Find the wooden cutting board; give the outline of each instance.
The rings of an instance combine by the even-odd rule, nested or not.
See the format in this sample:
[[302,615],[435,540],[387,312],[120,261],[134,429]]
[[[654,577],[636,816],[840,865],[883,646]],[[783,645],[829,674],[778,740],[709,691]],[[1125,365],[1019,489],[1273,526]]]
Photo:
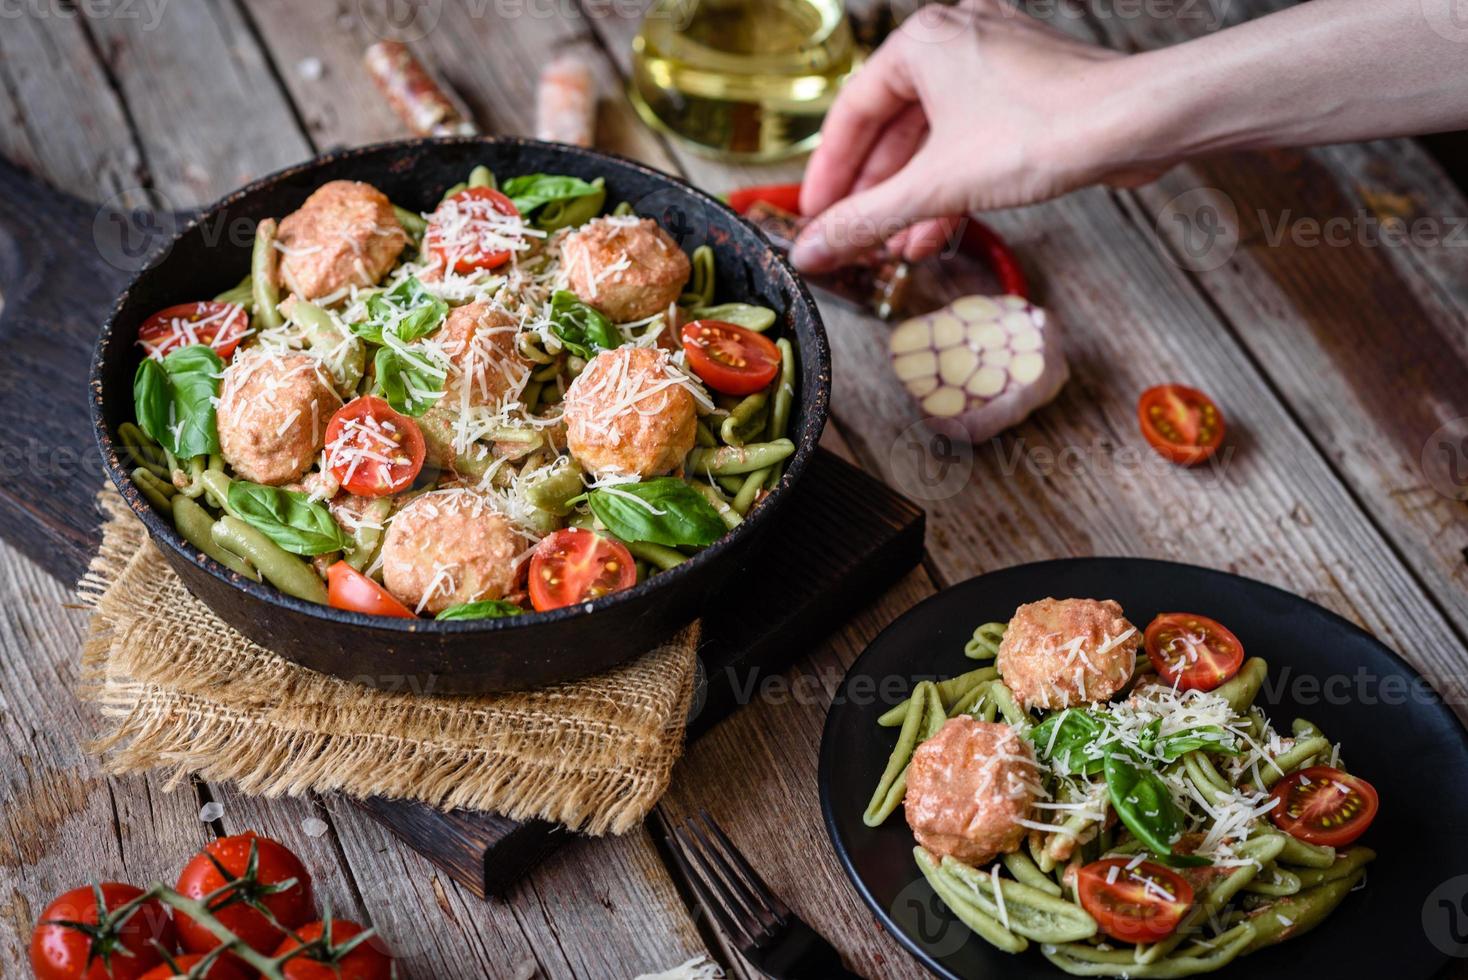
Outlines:
[[[86,381],[96,334],[141,256],[124,254],[128,229],[177,226],[174,221],[143,214],[117,214],[55,190],[0,159],[0,219],[0,388],[0,500],[9,516],[0,526],[4,539],[68,585],[79,579],[99,541],[100,522],[93,498],[105,479],[91,434]],[[857,468],[826,452],[819,452],[765,541],[780,541],[780,561],[763,561],[758,547],[704,614],[700,680],[688,733],[694,738],[754,695],[764,676],[781,673],[813,645],[917,564],[923,553],[924,512]],[[372,798],[357,804],[457,880],[482,897],[506,891],[566,836],[564,830],[543,822],[516,822],[488,813],[461,811],[446,813],[420,803]],[[133,235],[132,244],[146,243],[147,235]]]

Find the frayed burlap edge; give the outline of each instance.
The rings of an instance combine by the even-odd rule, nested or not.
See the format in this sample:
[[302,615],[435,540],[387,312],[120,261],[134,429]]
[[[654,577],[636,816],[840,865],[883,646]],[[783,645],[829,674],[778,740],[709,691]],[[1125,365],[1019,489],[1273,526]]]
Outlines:
[[268,796],[329,792],[415,799],[440,807],[496,811],[514,819],[543,818],[589,834],[622,833],[638,825],[664,791],[681,748],[695,674],[696,624],[642,657],[595,677],[535,691],[483,697],[439,697],[373,690],[296,666],[252,643],[225,625],[183,587],[117,493],[104,490],[98,504],[106,517],[101,548],[77,588],[80,599],[94,609],[83,656],[81,696],[98,704],[109,727],[94,745],[112,773],[165,769],[171,787],[191,773],[236,783],[243,792]]

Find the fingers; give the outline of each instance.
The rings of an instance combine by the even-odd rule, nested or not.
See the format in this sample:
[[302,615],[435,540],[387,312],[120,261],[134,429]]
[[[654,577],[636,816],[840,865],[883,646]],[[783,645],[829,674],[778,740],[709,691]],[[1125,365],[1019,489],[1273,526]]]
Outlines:
[[878,49],[862,68],[845,84],[822,125],[821,143],[813,155],[804,177],[801,204],[802,214],[817,214],[849,194],[872,148],[890,122],[916,100],[901,50],[901,35],[894,35]]
[[921,221],[897,233],[887,243],[888,250],[908,262],[920,261],[939,254],[947,254],[951,247],[955,247],[964,219],[961,215]]
[[808,273],[820,273],[836,268],[871,250],[917,219],[937,217],[953,207],[943,207],[935,192],[944,182],[920,152],[909,164],[886,181],[846,198],[823,212],[805,229],[792,250],[791,258],[797,267]]
[[928,133],[926,114],[920,105],[910,105],[896,116],[885,128],[872,147],[853,184],[851,193],[863,191],[889,178],[909,162],[921,146]]

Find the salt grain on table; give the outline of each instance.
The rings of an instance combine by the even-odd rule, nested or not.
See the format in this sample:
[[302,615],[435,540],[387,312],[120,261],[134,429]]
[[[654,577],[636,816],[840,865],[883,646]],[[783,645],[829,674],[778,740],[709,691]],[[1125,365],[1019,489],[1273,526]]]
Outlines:
[[328,831],[328,826],[326,822],[316,817],[309,817],[302,820],[300,826],[303,832],[309,837],[314,838],[318,838],[324,835]]
[[208,802],[202,806],[199,812],[199,817],[200,821],[208,823],[220,819],[224,813],[224,809],[223,805],[217,802]]

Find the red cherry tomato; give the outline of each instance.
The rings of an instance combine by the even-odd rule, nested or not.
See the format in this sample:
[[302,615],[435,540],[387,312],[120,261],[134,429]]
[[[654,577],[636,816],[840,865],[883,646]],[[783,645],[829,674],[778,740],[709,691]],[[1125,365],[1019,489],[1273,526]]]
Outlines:
[[1193,903],[1194,890],[1184,878],[1166,867],[1146,861],[1130,869],[1131,858],[1109,858],[1090,863],[1081,868],[1076,879],[1077,894],[1081,905],[1096,921],[1101,930],[1119,941],[1139,943],[1155,942],[1171,934]]
[[326,461],[328,470],[347,491],[358,496],[374,497],[390,495],[411,486],[422,468],[426,453],[425,442],[421,430],[413,419],[397,412],[383,399],[365,394],[349,402],[333,415],[326,430]]
[[[282,844],[251,832],[217,839],[190,860],[181,873],[175,888],[186,897],[200,899],[226,885],[227,880],[211,860],[217,861],[237,884],[209,906],[218,921],[255,950],[268,956],[285,935],[250,903],[257,902],[269,910],[277,922],[286,928],[296,928],[313,919],[310,875],[297,857]],[[183,948],[189,952],[206,953],[221,943],[216,935],[181,913],[175,918]],[[254,881],[244,880],[253,844],[258,854]],[[262,894],[262,886],[278,885],[293,878],[294,885],[273,894]]]
[[758,203],[765,204],[799,215],[801,184],[782,184],[778,185],[755,186],[736,189],[728,193],[727,200],[731,208],[740,214],[744,214],[754,205]]
[[[393,970],[393,961],[379,937],[374,936],[357,945],[344,956],[307,953],[288,961],[281,969],[287,980],[390,980]],[[276,950],[274,955],[278,957],[322,937],[326,927],[326,923],[315,921],[295,930]],[[331,920],[327,942],[330,947],[339,947],[365,930],[361,925],[346,920]]]
[[412,611],[372,579],[358,572],[345,561],[337,561],[327,568],[328,597],[329,605],[335,608],[373,615],[403,618],[417,618]]
[[727,395],[749,395],[768,386],[780,369],[781,353],[774,343],[760,334],[727,322],[712,320],[697,320],[684,325],[681,333],[683,348],[695,373],[714,390]]
[[1377,813],[1379,803],[1377,791],[1369,782],[1329,766],[1317,765],[1288,775],[1275,786],[1270,795],[1280,802],[1268,812],[1272,823],[1292,836],[1309,843],[1342,848],[1354,842],[1368,829]]
[[1156,617],[1146,629],[1144,641],[1147,654],[1163,681],[1181,690],[1212,690],[1236,674],[1244,659],[1243,647],[1237,637],[1223,625],[1207,617],[1189,613],[1165,613]]
[[160,358],[177,348],[197,344],[210,345],[223,360],[228,360],[249,329],[249,315],[243,305],[213,301],[201,301],[176,305],[153,314],[140,326],[138,340],[149,356]]
[[[178,976],[189,976],[191,970],[206,957],[201,954],[184,954],[173,958],[177,969],[165,963],[155,967],[141,977],[140,980],[171,980]],[[203,975],[203,980],[247,980],[247,974],[237,965],[226,958],[221,958],[214,961]]]
[[541,612],[582,602],[633,586],[636,581],[635,565],[631,555],[621,543],[604,538],[590,531],[566,527],[541,540],[530,562],[528,590],[534,608]]
[[463,190],[441,203],[430,218],[424,239],[424,247],[442,265],[460,274],[498,267],[508,260],[520,226],[519,213],[508,197],[490,188],[472,187]]
[[[155,940],[171,951],[176,943],[174,923],[161,903],[150,899],[139,906],[113,933],[96,939],[66,923],[96,926],[111,912],[142,894],[142,889],[125,883],[105,882],[96,887],[86,886],[68,891],[51,902],[41,914],[32,934],[30,948],[31,967],[37,980],[136,980],[163,960],[153,944]],[[102,894],[102,908],[97,908],[97,888]]]
[[1186,386],[1171,384],[1150,388],[1141,395],[1138,407],[1139,420],[1143,434],[1154,450],[1173,463],[1185,466],[1195,465],[1209,459],[1220,446],[1225,432],[1224,419],[1216,404],[1204,393]]

